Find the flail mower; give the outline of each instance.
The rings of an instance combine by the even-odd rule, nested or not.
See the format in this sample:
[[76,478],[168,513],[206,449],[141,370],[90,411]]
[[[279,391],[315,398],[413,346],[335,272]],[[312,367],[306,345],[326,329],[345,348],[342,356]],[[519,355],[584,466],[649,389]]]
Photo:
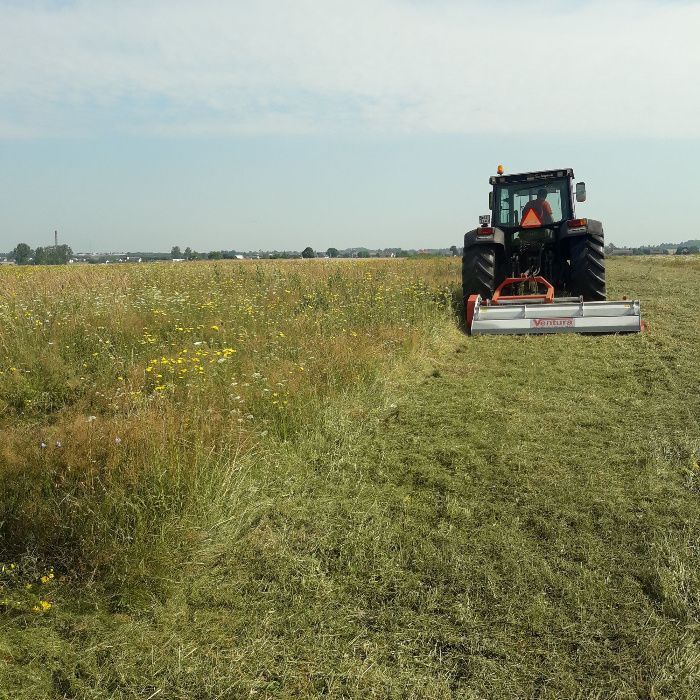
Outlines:
[[505,175],[500,165],[496,175],[490,178],[489,207],[493,215],[479,216],[480,227],[465,234],[462,264],[462,283],[467,325],[470,334],[602,333],[640,332],[643,328],[639,300],[606,301],[604,237],[601,221],[575,217],[575,202],[586,201],[585,183],[579,181],[573,189],[574,170],[566,169]]

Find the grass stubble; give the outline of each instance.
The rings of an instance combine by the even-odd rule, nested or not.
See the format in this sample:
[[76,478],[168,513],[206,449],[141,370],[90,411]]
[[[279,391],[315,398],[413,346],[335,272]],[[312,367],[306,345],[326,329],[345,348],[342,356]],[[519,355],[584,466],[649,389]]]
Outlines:
[[53,607],[35,613],[9,580],[5,595],[28,606],[5,606],[0,629],[0,694],[14,698],[189,698],[288,697],[467,698],[692,698],[700,696],[698,629],[698,510],[700,385],[697,355],[700,263],[694,259],[610,260],[610,296],[640,296],[649,329],[643,336],[467,338],[457,328],[449,305],[459,272],[452,261],[341,263],[232,264],[0,271],[2,556],[34,584],[52,566],[57,577],[40,591]]

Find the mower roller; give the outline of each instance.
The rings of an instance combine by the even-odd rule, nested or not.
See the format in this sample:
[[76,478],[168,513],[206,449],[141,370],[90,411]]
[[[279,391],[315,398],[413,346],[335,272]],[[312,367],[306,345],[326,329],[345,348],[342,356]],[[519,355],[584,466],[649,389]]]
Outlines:
[[596,220],[575,218],[574,203],[586,201],[585,182],[577,183],[574,194],[572,169],[567,169],[505,175],[500,165],[497,176],[489,178],[493,189],[488,198],[494,221],[491,225],[491,215],[480,216],[480,227],[465,234],[462,264],[462,281],[467,327],[471,334],[617,333],[640,332],[643,328],[638,300],[606,301],[604,238],[602,224]]

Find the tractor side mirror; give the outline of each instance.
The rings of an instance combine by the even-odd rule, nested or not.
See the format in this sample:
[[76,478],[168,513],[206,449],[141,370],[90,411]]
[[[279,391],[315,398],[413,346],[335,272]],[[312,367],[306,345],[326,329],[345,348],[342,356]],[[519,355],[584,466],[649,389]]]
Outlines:
[[489,202],[488,207],[489,205],[489,210],[492,211],[493,209],[493,191],[489,192]]
[[586,202],[586,189],[585,182],[577,182],[576,187],[575,194],[577,202]]

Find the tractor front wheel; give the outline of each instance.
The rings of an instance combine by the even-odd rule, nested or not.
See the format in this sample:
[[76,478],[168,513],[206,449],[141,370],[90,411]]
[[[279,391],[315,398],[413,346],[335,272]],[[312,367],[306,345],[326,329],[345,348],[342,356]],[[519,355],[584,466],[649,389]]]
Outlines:
[[570,251],[570,290],[573,294],[582,296],[585,301],[606,301],[605,262],[603,236],[588,233],[572,241]]
[[496,254],[495,245],[481,244],[465,248],[462,260],[462,289],[465,302],[471,294],[479,294],[483,298],[491,298],[496,286]]

